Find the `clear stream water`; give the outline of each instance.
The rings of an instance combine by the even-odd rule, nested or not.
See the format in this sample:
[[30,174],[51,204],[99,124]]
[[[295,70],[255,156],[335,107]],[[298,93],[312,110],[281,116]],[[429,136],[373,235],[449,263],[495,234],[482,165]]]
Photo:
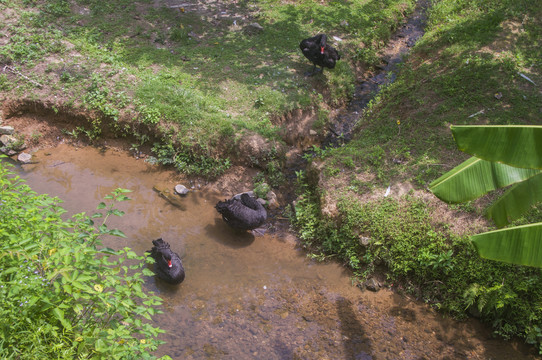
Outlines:
[[167,343],[159,348],[155,355],[167,355],[178,359],[536,359],[530,349],[521,344],[492,338],[489,331],[476,321],[458,322],[441,317],[424,305],[385,289],[377,293],[361,290],[351,284],[350,273],[337,263],[315,263],[296,247],[296,238],[290,234],[257,236],[233,232],[221,219],[213,206],[224,196],[203,189],[191,192],[182,199],[182,207],[173,206],[154,191],[153,185],[172,189],[179,181],[178,175],[133,158],[121,151],[109,150],[101,151],[92,147],[78,148],[60,144],[57,148],[39,151],[33,156],[37,163],[17,167],[17,172],[35,191],[59,197],[70,214],[81,212],[92,213],[104,196],[119,187],[132,190],[130,201],[119,204],[118,208],[127,213],[121,218],[112,218],[108,225],[126,232],[127,239],[107,240],[107,245],[116,248],[128,246],[140,254],[151,248],[151,240],[162,236],[182,256],[186,272],[186,280],[180,286],[169,286],[152,277],[147,278],[146,287],[164,299],[163,314],[156,316],[155,322],[168,332],[160,337]]

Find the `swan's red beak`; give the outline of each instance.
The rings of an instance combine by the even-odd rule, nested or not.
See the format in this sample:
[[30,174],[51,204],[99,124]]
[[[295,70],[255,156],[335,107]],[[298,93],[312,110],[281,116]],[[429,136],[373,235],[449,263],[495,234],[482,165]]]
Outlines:
[[324,48],[322,45],[321,47],[320,51],[321,49],[321,54],[324,54]]
[[168,260],[168,267],[171,268],[172,267],[172,263],[171,260]]

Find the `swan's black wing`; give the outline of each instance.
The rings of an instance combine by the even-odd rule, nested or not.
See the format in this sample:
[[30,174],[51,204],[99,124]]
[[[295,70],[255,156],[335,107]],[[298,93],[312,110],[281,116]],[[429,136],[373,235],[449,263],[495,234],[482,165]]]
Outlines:
[[261,226],[268,216],[265,209],[257,200],[252,198],[247,194],[242,194],[240,199],[232,199],[218,202],[216,206],[217,211],[221,214],[224,221],[229,225],[234,228],[245,230],[251,230],[260,226]]
[[180,284],[185,278],[185,271],[181,261],[177,254],[173,253],[172,260],[172,266],[170,269],[167,264],[167,263],[163,266],[158,265],[158,261],[155,265],[155,271],[158,277],[168,283],[173,284]]
[[308,48],[315,49],[319,51],[321,46],[326,46],[327,36],[324,34],[317,34],[319,35],[302,40],[300,44],[300,47],[302,51]]
[[[173,284],[179,284],[185,279],[185,272],[179,255],[171,250],[169,244],[160,238],[152,241],[154,245],[150,252],[155,261],[155,271],[158,277],[167,282]],[[167,259],[171,259],[172,266],[170,268]]]

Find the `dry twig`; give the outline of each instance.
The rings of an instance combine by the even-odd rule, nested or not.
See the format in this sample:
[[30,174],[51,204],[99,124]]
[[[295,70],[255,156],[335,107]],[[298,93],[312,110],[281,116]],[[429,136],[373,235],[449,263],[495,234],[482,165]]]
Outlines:
[[6,72],[6,69],[15,74],[21,77],[22,77],[36,86],[42,89],[43,85],[31,79],[19,71],[8,65],[5,65],[3,69],[4,72]]

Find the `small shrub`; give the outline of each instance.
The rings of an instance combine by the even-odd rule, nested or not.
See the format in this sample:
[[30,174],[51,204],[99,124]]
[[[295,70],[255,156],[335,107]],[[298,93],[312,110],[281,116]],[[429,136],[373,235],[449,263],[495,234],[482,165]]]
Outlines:
[[[143,275],[152,275],[151,271],[146,269],[144,258],[136,255],[129,247],[118,250],[103,247],[101,238],[105,236],[125,236],[121,231],[107,228],[106,221],[110,215],[121,216],[123,212],[114,208],[116,202],[128,200],[125,194],[128,190],[118,189],[106,197],[109,204],[103,202],[97,207],[100,211],[90,217],[80,213],[65,221],[61,217],[66,211],[60,207],[58,199],[36,194],[20,179],[7,171],[0,162],[0,248],[0,295],[3,299],[0,305],[0,357],[5,358],[30,359],[50,359],[54,358],[71,359],[87,358],[128,359],[152,359],[151,353],[161,343],[156,337],[163,331],[149,323],[161,302],[160,298],[143,292]],[[98,219],[102,220],[100,224],[93,223]]]
[[254,184],[254,192],[258,198],[265,199],[267,199],[267,194],[271,189],[269,185],[266,182],[262,181]]
[[[11,89],[12,87],[12,85],[10,85],[10,82],[5,74],[0,74],[0,90],[3,91],[7,91]],[[1,63],[1,58],[0,61]]]
[[208,178],[214,178],[223,174],[231,165],[229,159],[215,159],[204,155],[191,153],[192,152],[184,152],[180,150],[176,150],[173,144],[170,142],[166,144],[155,143],[152,150],[156,157],[149,159],[150,162],[157,163],[164,165],[172,165],[180,172],[190,175],[196,175]]

